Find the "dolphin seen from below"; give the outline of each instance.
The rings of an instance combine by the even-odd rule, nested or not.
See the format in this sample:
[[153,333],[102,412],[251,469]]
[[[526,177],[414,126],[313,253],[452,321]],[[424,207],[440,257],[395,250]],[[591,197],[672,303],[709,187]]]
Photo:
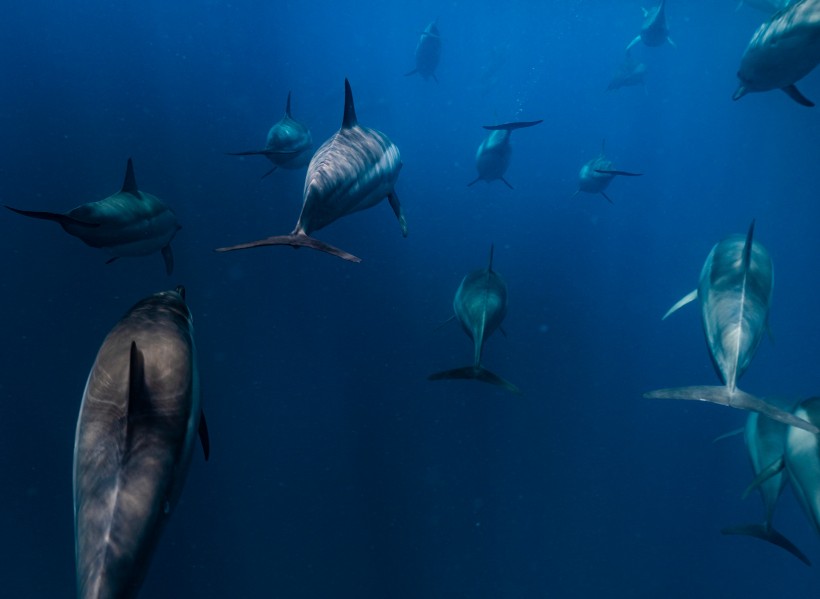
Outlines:
[[645,393],[643,397],[708,401],[742,409],[757,411],[773,419],[817,433],[820,429],[788,412],[768,403],[737,388],[737,382],[749,366],[767,326],[773,285],[773,266],[768,251],[753,239],[754,225],[753,220],[746,236],[734,235],[716,244],[710,252],[702,269],[698,288],[681,299],[664,315],[664,319],[684,305],[698,298],[701,302],[701,315],[708,348],[715,368],[725,386],[699,386],[663,389]]
[[804,106],[813,107],[814,103],[806,98],[797,88],[795,83],[807,75],[820,61],[820,0],[800,0],[773,15],[757,29],[744,52],[737,75],[740,83],[732,98],[736,101],[748,93],[780,89],[796,102]]
[[657,7],[650,9],[643,8],[644,16],[644,21],[639,35],[634,38],[627,47],[627,51],[641,41],[647,46],[652,47],[660,46],[667,42],[674,47],[675,45],[669,35],[669,30],[666,22],[665,9],[665,0],[661,0]]
[[542,120],[527,122],[516,122],[482,127],[492,132],[480,144],[476,154],[476,166],[479,174],[477,178],[470,182],[467,186],[471,186],[481,179],[489,182],[500,178],[511,190],[513,186],[503,177],[509,165],[511,154],[510,136],[512,131],[522,128],[531,127],[543,122]]
[[342,127],[316,151],[309,164],[303,191],[303,208],[292,234],[271,237],[247,243],[216,249],[222,252],[272,245],[289,245],[293,247],[308,247],[329,253],[349,261],[360,262],[358,257],[315,239],[310,234],[349,214],[375,206],[386,197],[398,220],[403,236],[407,237],[407,224],[394,187],[402,165],[399,150],[384,133],[359,125],[356,117],[351,86],[345,78],[345,103]]
[[292,118],[291,111],[291,94],[289,91],[284,116],[269,129],[265,149],[232,153],[228,155],[244,156],[249,155],[263,155],[275,166],[261,177],[266,177],[279,168],[292,169],[298,169],[308,164],[312,155],[313,149],[312,137],[310,131],[306,125]]
[[170,243],[181,227],[171,209],[159,198],[138,189],[134,173],[132,161],[129,157],[123,186],[120,191],[102,200],[80,205],[66,213],[58,213],[23,210],[7,206],[13,212],[34,218],[55,221],[69,234],[78,238],[91,247],[103,249],[113,256],[106,263],[110,263],[121,257],[144,256],[160,250],[164,260],[167,274],[172,274],[174,261]]
[[500,326],[507,312],[507,286],[502,277],[493,270],[493,247],[491,246],[488,268],[473,271],[466,275],[457,289],[453,303],[455,315],[466,334],[474,341],[474,358],[473,365],[440,372],[430,375],[427,380],[460,379],[473,379],[500,386],[514,393],[522,393],[516,386],[483,367],[480,361],[485,341]]
[[602,144],[601,154],[598,157],[594,158],[583,165],[579,173],[579,186],[572,197],[577,196],[581,192],[601,194],[608,202],[613,203],[609,196],[604,191],[616,176],[642,176],[642,173],[635,173],[614,169],[614,164],[605,155],[605,140]]
[[441,51],[441,39],[436,20],[428,25],[422,33],[415,50],[415,68],[405,74],[406,77],[417,73],[425,80],[431,78],[438,83],[435,71],[439,63]]
[[195,438],[199,434],[207,460],[209,451],[207,427],[201,414],[199,380],[191,314],[185,302],[184,289],[179,287],[174,291],[161,292],[145,298],[132,307],[107,335],[97,355],[85,388],[76,429],[73,472],[77,593],[79,599],[120,599],[136,597],[163,527],[179,497],[189,465]]
[[606,91],[611,91],[630,86],[645,85],[645,77],[647,70],[646,65],[634,58],[631,52],[627,52],[622,63],[619,66],[608,85]]

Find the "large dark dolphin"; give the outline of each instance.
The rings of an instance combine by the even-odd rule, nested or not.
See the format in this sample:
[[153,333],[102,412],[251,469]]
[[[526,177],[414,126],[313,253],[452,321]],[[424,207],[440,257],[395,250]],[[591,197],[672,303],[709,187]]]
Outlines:
[[796,88],[795,83],[807,75],[820,61],[820,0],[801,0],[776,13],[759,27],[751,39],[743,55],[737,75],[740,83],[732,98],[736,101],[748,93],[780,89],[799,104],[809,107],[815,106]]
[[64,214],[58,213],[23,210],[6,206],[11,211],[30,217],[54,221],[60,224],[67,233],[80,239],[89,246],[103,249],[113,256],[108,263],[121,257],[144,256],[161,250],[168,275],[172,273],[174,262],[170,242],[181,227],[171,209],[161,199],[138,189],[131,160],[129,157],[123,186],[120,191],[102,200],[80,205]]
[[493,247],[491,246],[488,268],[473,271],[464,277],[456,292],[453,303],[455,316],[468,336],[474,341],[474,365],[440,372],[430,375],[428,380],[457,379],[474,379],[501,386],[515,393],[521,393],[516,386],[483,367],[480,361],[485,341],[500,326],[507,312],[507,286],[502,277],[493,270]]
[[756,411],[776,420],[814,432],[820,432],[814,425],[737,388],[737,382],[750,365],[767,325],[773,285],[773,267],[768,251],[760,244],[753,241],[754,225],[753,220],[746,236],[734,235],[716,244],[710,252],[702,269],[698,288],[681,299],[664,315],[664,319],[676,310],[697,298],[701,301],[703,327],[713,364],[725,386],[703,386],[663,389],[645,393],[643,397],[708,401],[733,407]]
[[608,84],[606,91],[611,91],[630,86],[644,85],[647,68],[645,64],[635,59],[631,52],[627,52],[622,63],[621,63]]
[[669,36],[669,30],[667,26],[665,12],[665,0],[661,0],[657,7],[650,9],[642,9],[644,13],[644,21],[639,35],[634,38],[627,47],[627,51],[641,41],[646,45],[652,47],[660,46],[667,42],[671,45],[676,46]]
[[438,82],[435,72],[440,59],[441,49],[441,39],[436,20],[428,25],[422,33],[415,50],[415,68],[405,74],[406,77],[417,73],[425,80],[431,78]]
[[503,177],[509,165],[511,154],[510,136],[512,131],[522,128],[529,127],[539,124],[542,120],[527,122],[516,122],[482,127],[492,132],[480,144],[476,154],[476,166],[479,174],[477,178],[470,182],[467,186],[471,186],[481,179],[488,182],[498,179],[502,180],[509,188],[513,189],[512,185]]
[[274,166],[262,178],[268,176],[280,167],[287,169],[298,169],[308,164],[313,152],[312,136],[308,127],[292,118],[291,111],[291,93],[288,94],[284,116],[269,129],[265,149],[232,153],[228,154],[241,156],[250,155],[264,155]]
[[609,202],[614,203],[604,191],[616,176],[641,176],[643,173],[635,173],[614,169],[614,163],[605,157],[605,140],[602,144],[601,154],[598,157],[594,158],[583,165],[579,172],[579,187],[573,195],[573,197],[582,192],[600,194]]
[[384,133],[357,124],[351,88],[346,78],[344,116],[341,129],[321,146],[310,161],[304,186],[302,211],[292,234],[271,237],[247,243],[216,249],[221,252],[271,245],[289,245],[295,247],[309,247],[332,254],[349,261],[360,262],[358,257],[313,238],[310,234],[349,214],[375,206],[386,197],[399,221],[403,236],[407,236],[406,221],[394,188],[402,165],[399,150]]
[[199,381],[191,315],[181,289],[158,293],[139,301],[111,330],[100,348],[86,384],[76,429],[73,474],[77,589],[79,599],[121,599],[135,597],[144,577],[161,532],[181,492],[190,461],[195,438],[199,434],[207,460],[209,449],[206,423],[201,414]]

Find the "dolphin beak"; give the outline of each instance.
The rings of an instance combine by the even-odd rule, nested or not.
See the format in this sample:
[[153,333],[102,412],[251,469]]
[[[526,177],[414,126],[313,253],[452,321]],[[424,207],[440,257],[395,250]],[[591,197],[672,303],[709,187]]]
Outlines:
[[748,91],[746,87],[741,83],[738,87],[737,89],[732,96],[733,100],[737,101],[738,100],[742,97],[747,94]]

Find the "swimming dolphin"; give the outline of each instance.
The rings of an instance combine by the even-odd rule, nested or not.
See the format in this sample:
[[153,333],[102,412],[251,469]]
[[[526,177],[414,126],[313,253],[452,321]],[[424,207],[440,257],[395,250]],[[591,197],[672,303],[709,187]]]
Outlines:
[[820,0],[800,0],[775,14],[758,28],[744,52],[737,75],[740,83],[733,96],[734,101],[751,92],[761,92],[779,88],[795,101],[804,106],[811,107],[815,104],[807,99],[794,84],[807,75],[820,61]]
[[386,197],[398,220],[403,236],[407,236],[406,221],[394,187],[402,165],[399,150],[384,133],[358,125],[349,81],[345,78],[345,104],[342,128],[318,149],[309,164],[303,192],[303,207],[295,228],[290,235],[275,236],[234,246],[219,248],[215,251],[222,252],[271,245],[289,245],[293,247],[309,247],[332,254],[349,261],[360,262],[358,257],[315,239],[310,234],[349,214],[375,206]]
[[606,91],[610,91],[619,89],[623,87],[640,85],[644,85],[647,68],[645,64],[637,60],[632,56],[631,52],[627,52],[623,61],[619,66],[609,83]]
[[530,122],[516,122],[498,125],[484,126],[483,128],[492,131],[480,144],[476,154],[476,165],[479,176],[467,185],[471,186],[481,179],[488,182],[498,179],[502,180],[511,190],[513,186],[503,177],[509,165],[511,153],[510,135],[513,130],[534,126],[544,121],[538,120]]
[[817,433],[819,429],[812,424],[737,388],[737,382],[749,366],[767,326],[773,283],[773,267],[768,251],[760,244],[753,241],[754,225],[753,220],[746,236],[734,235],[716,244],[710,252],[702,269],[698,288],[681,299],[664,315],[664,319],[683,306],[698,298],[701,302],[701,315],[708,348],[715,368],[725,386],[698,386],[655,390],[643,395],[647,398],[684,399],[706,401],[759,412],[773,419]]
[[131,160],[129,157],[123,186],[120,191],[102,200],[80,205],[65,214],[23,210],[7,206],[9,210],[29,217],[54,221],[60,224],[67,233],[78,238],[91,247],[101,248],[113,256],[106,263],[110,263],[121,257],[144,256],[161,250],[168,275],[172,274],[174,261],[170,243],[181,227],[171,209],[157,197],[138,189]]
[[657,7],[650,9],[643,8],[644,20],[641,31],[630,43],[627,47],[627,52],[641,40],[645,45],[652,47],[660,46],[666,42],[673,46],[676,46],[669,36],[669,31],[666,23],[665,8],[665,0],[661,0]]
[[[744,439],[756,478],[766,468],[783,455],[787,428],[785,424],[760,415],[756,412],[750,412],[744,430]],[[811,565],[809,560],[796,546],[773,527],[772,522],[775,506],[788,480],[783,472],[774,475],[756,487],[763,501],[765,510],[765,518],[763,524],[751,524],[724,528],[721,532],[727,535],[746,535],[760,538],[784,549],[808,565]]]
[[78,599],[134,598],[146,574],[152,553],[182,489],[197,433],[200,437],[207,460],[209,449],[207,426],[201,414],[199,380],[191,314],[185,302],[183,287],[173,291],[160,292],[145,298],[132,307],[107,335],[97,355],[86,384],[76,428],[73,473],[77,593]]
[[293,119],[291,113],[291,93],[288,94],[284,116],[269,129],[265,149],[240,152],[228,154],[237,156],[254,155],[263,155],[275,166],[261,177],[265,178],[280,167],[287,169],[298,169],[308,164],[313,152],[313,144],[310,130],[302,123]]
[[493,246],[491,246],[488,268],[473,271],[466,275],[457,289],[453,303],[455,316],[468,336],[474,341],[474,365],[440,372],[430,375],[427,380],[458,379],[473,379],[501,386],[514,393],[522,393],[516,386],[483,367],[480,362],[485,341],[500,326],[507,312],[507,286],[502,277],[493,270]]
[[430,78],[438,82],[435,72],[440,59],[441,49],[441,39],[436,20],[428,25],[422,33],[415,50],[415,68],[404,74],[408,76],[418,73],[422,78],[426,80]]
[[609,197],[604,191],[616,176],[642,176],[642,173],[635,173],[619,170],[615,170],[612,162],[605,157],[605,140],[602,144],[601,154],[583,165],[579,173],[579,186],[572,198],[582,192],[591,193],[600,193],[608,202],[613,203]]

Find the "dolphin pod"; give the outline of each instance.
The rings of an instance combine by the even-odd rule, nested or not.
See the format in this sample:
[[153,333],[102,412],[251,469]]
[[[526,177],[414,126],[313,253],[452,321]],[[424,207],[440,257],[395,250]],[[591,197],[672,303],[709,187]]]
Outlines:
[[77,591],[80,599],[134,598],[142,582],[161,532],[181,492],[197,434],[200,438],[207,459],[209,451],[207,427],[201,414],[199,380],[191,314],[185,302],[184,288],[150,295],[133,306],[108,334],[100,347],[86,384],[76,428],[73,473]]
[[629,176],[631,177],[642,176],[642,173],[636,173],[614,169],[614,165],[612,161],[608,160],[605,155],[605,140],[602,144],[601,154],[597,157],[592,159],[583,165],[579,172],[579,186],[572,198],[583,192],[602,195],[609,203],[614,203],[611,199],[605,192],[605,190],[616,176]]
[[418,74],[425,80],[431,78],[435,81],[438,82],[435,72],[440,59],[441,49],[441,39],[436,20],[427,26],[420,36],[415,52],[415,67],[404,75],[407,76]]
[[467,186],[471,186],[480,180],[484,180],[488,182],[499,179],[511,189],[514,187],[503,177],[509,165],[512,150],[511,149],[510,138],[511,132],[517,129],[535,126],[544,121],[538,120],[527,122],[515,122],[497,125],[484,126],[483,128],[492,131],[480,144],[476,154],[476,166],[479,174],[477,178],[470,182]]

